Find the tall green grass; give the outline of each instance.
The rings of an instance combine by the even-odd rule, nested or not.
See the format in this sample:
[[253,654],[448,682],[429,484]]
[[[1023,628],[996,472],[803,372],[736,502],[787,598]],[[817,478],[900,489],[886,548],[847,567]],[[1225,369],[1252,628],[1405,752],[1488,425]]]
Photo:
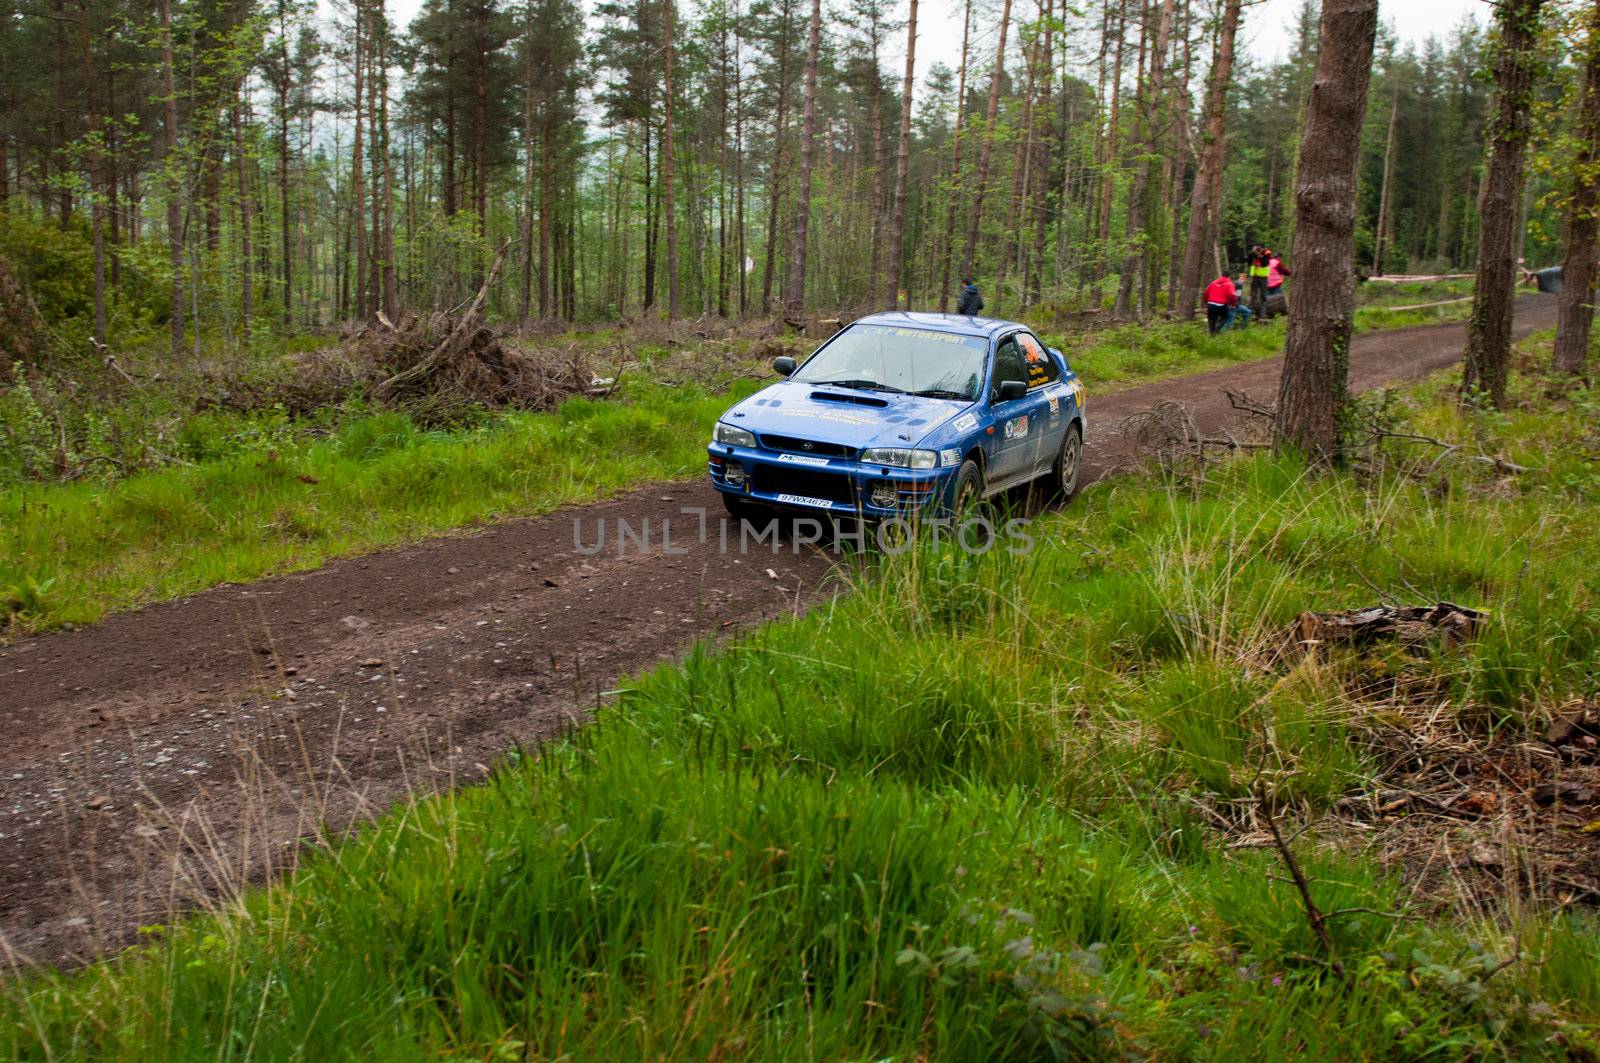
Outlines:
[[[1034,525],[1035,550],[974,556],[930,547],[881,561],[847,598],[641,677],[592,726],[537,754],[513,754],[485,784],[406,807],[219,915],[152,932],[148,944],[74,974],[30,973],[0,989],[0,1051],[23,1058],[553,1058],[949,1059],[1561,1057],[1600,1050],[1600,989],[1591,967],[1600,932],[1591,914],[1545,917],[1508,909],[1501,924],[1407,919],[1407,890],[1371,858],[1303,838],[1296,845],[1322,909],[1363,908],[1332,920],[1337,976],[1270,850],[1230,848],[1216,826],[1264,787],[1281,815],[1305,820],[1372,778],[1380,756],[1365,736],[1395,705],[1347,683],[1350,662],[1300,666],[1271,656],[1272,635],[1299,612],[1424,595],[1490,609],[1491,631],[1459,652],[1403,662],[1446,714],[1523,728],[1569,695],[1594,696],[1600,609],[1589,590],[1600,547],[1581,516],[1592,511],[1595,487],[1558,456],[1506,487],[1481,463],[1448,465],[1448,487],[1401,477],[1313,476],[1291,461],[1260,457],[1213,469],[1204,479],[1147,477],[1105,485]],[[1413,413],[1434,431],[1518,455],[1588,430],[1583,404],[1496,417],[1463,414],[1445,399]],[[1495,973],[1518,937],[1522,959]]]
[[469,431],[424,431],[401,413],[374,413],[343,423],[322,437],[286,437],[269,446],[108,483],[88,481],[61,485],[23,484],[0,488],[0,634],[17,633],[95,621],[110,610],[323,564],[327,559],[512,516],[536,514],[648,481],[689,476],[702,469],[709,427],[731,398],[695,390],[636,386],[620,402],[571,399],[553,414],[511,414]]

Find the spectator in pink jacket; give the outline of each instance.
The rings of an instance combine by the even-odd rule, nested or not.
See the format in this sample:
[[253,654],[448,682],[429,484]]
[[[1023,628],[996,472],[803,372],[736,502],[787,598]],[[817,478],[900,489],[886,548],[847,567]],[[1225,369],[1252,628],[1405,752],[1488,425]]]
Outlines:
[[1274,253],[1269,260],[1268,267],[1267,289],[1269,298],[1281,293],[1285,278],[1291,274],[1290,270],[1284,266],[1280,258]]

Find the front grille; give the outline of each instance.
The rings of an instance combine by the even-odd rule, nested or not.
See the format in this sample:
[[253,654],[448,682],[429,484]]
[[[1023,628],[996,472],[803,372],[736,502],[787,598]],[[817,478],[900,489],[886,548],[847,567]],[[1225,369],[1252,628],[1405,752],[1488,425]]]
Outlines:
[[844,503],[852,506],[856,504],[852,482],[847,475],[808,469],[791,468],[775,465],[759,464],[754,468],[753,487],[758,492],[770,494],[792,494]]
[[852,458],[856,456],[856,449],[845,445],[763,433],[760,437],[762,445],[771,450],[813,454],[818,456]]

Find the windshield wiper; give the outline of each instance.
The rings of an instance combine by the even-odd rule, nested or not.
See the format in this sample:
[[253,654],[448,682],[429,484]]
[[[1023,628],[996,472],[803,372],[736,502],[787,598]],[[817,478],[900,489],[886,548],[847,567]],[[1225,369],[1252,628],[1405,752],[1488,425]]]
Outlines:
[[915,396],[967,401],[971,398],[967,394],[949,389],[939,389],[935,388],[916,391],[911,394],[917,395]]
[[903,394],[904,390],[880,382],[864,379],[845,379],[818,382],[824,386],[836,386]]

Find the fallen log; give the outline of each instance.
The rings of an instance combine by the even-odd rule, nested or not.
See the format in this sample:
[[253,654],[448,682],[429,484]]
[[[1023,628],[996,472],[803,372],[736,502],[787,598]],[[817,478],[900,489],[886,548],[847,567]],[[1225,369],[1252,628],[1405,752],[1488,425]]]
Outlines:
[[1328,646],[1366,647],[1382,641],[1394,641],[1405,646],[1413,646],[1438,639],[1447,650],[1460,645],[1475,636],[1487,619],[1486,612],[1448,602],[1440,602],[1432,606],[1400,606],[1382,605],[1342,612],[1305,612],[1298,617],[1287,634],[1289,643],[1309,651]]

